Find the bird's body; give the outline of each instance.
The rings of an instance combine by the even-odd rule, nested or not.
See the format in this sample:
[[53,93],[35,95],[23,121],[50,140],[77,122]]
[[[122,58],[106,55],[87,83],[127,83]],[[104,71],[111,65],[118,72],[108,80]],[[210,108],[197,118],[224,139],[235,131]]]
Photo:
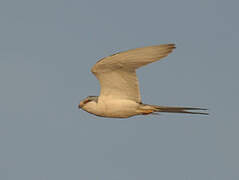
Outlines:
[[84,110],[90,113],[92,113],[98,116],[106,117],[110,117],[125,118],[133,116],[138,114],[137,111],[137,110],[139,107],[141,105],[131,100],[123,99],[99,98],[97,103],[93,102],[87,103],[85,107],[84,106]]
[[167,44],[165,45],[159,45],[140,48],[135,49],[112,55],[108,57],[102,59],[96,63],[93,67],[91,71],[97,78],[100,82],[101,88],[100,96],[90,96],[80,102],[79,107],[88,112],[95,115],[104,117],[125,118],[137,115],[145,115],[154,113],[159,112],[182,113],[199,114],[209,114],[204,112],[192,112],[187,110],[207,110],[200,108],[178,107],[170,107],[142,104],[141,99],[138,80],[136,74],[136,69],[140,67],[156,61],[162,58],[167,56],[175,48],[174,44]]

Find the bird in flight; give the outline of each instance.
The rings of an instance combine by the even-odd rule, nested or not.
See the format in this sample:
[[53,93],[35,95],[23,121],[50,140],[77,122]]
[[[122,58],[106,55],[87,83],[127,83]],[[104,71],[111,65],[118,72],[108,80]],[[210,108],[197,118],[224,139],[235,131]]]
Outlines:
[[80,102],[78,107],[90,113],[95,115],[104,117],[121,118],[126,118],[137,115],[145,115],[154,114],[159,112],[174,113],[179,113],[198,114],[209,115],[204,111],[208,110],[203,108],[187,107],[173,107],[154,105],[145,104],[141,102],[141,99],[138,79],[135,70],[150,63],[155,62],[165,57],[175,49],[175,44],[163,44],[161,45],[157,45],[133,49],[111,55],[100,60],[92,67],[91,71],[96,77],[99,80],[101,88],[99,96],[89,96]]

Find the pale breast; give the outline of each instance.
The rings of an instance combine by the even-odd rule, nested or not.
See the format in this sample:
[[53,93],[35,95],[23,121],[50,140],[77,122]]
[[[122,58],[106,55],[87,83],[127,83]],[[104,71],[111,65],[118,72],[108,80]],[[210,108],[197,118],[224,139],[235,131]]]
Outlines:
[[102,109],[103,116],[110,117],[117,117],[121,118],[128,117],[132,116],[137,115],[137,110],[139,106],[139,104],[135,102],[130,100],[118,99],[113,99],[107,98],[103,97],[105,98],[99,98],[98,105],[100,109]]

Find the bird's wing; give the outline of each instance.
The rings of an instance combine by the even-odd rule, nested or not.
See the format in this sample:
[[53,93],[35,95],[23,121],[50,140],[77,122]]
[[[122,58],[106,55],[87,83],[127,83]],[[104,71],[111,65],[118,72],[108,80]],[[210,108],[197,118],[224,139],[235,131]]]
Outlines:
[[104,58],[99,61],[92,67],[91,71],[97,78],[100,82],[101,88],[100,96],[107,96],[113,98],[127,99],[132,100],[137,102],[141,102],[139,87],[138,80],[136,74],[136,69],[140,67],[159,60],[167,56],[175,48],[175,44],[166,44],[164,45],[158,45],[139,48],[134,49],[123,52],[118,53]]

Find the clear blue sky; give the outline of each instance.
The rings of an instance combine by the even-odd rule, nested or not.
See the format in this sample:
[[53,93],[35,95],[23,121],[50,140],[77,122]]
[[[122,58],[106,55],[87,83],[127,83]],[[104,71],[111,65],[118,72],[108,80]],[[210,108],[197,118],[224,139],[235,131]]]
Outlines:
[[[238,1],[230,0],[146,0],[123,0],[117,1],[103,0],[97,1],[83,0],[20,0],[1,0],[0,7],[0,180],[143,180],[147,179],[154,180],[239,180],[238,112],[239,72],[238,46],[239,42]],[[139,116],[124,120],[97,117],[77,109],[77,104],[88,95],[98,95],[99,87],[97,80],[90,72],[91,66],[102,57],[121,51],[133,48],[164,43],[176,43],[177,49],[166,59],[138,70],[143,102],[151,104],[205,107],[210,109],[210,116],[167,114],[156,116]]]

